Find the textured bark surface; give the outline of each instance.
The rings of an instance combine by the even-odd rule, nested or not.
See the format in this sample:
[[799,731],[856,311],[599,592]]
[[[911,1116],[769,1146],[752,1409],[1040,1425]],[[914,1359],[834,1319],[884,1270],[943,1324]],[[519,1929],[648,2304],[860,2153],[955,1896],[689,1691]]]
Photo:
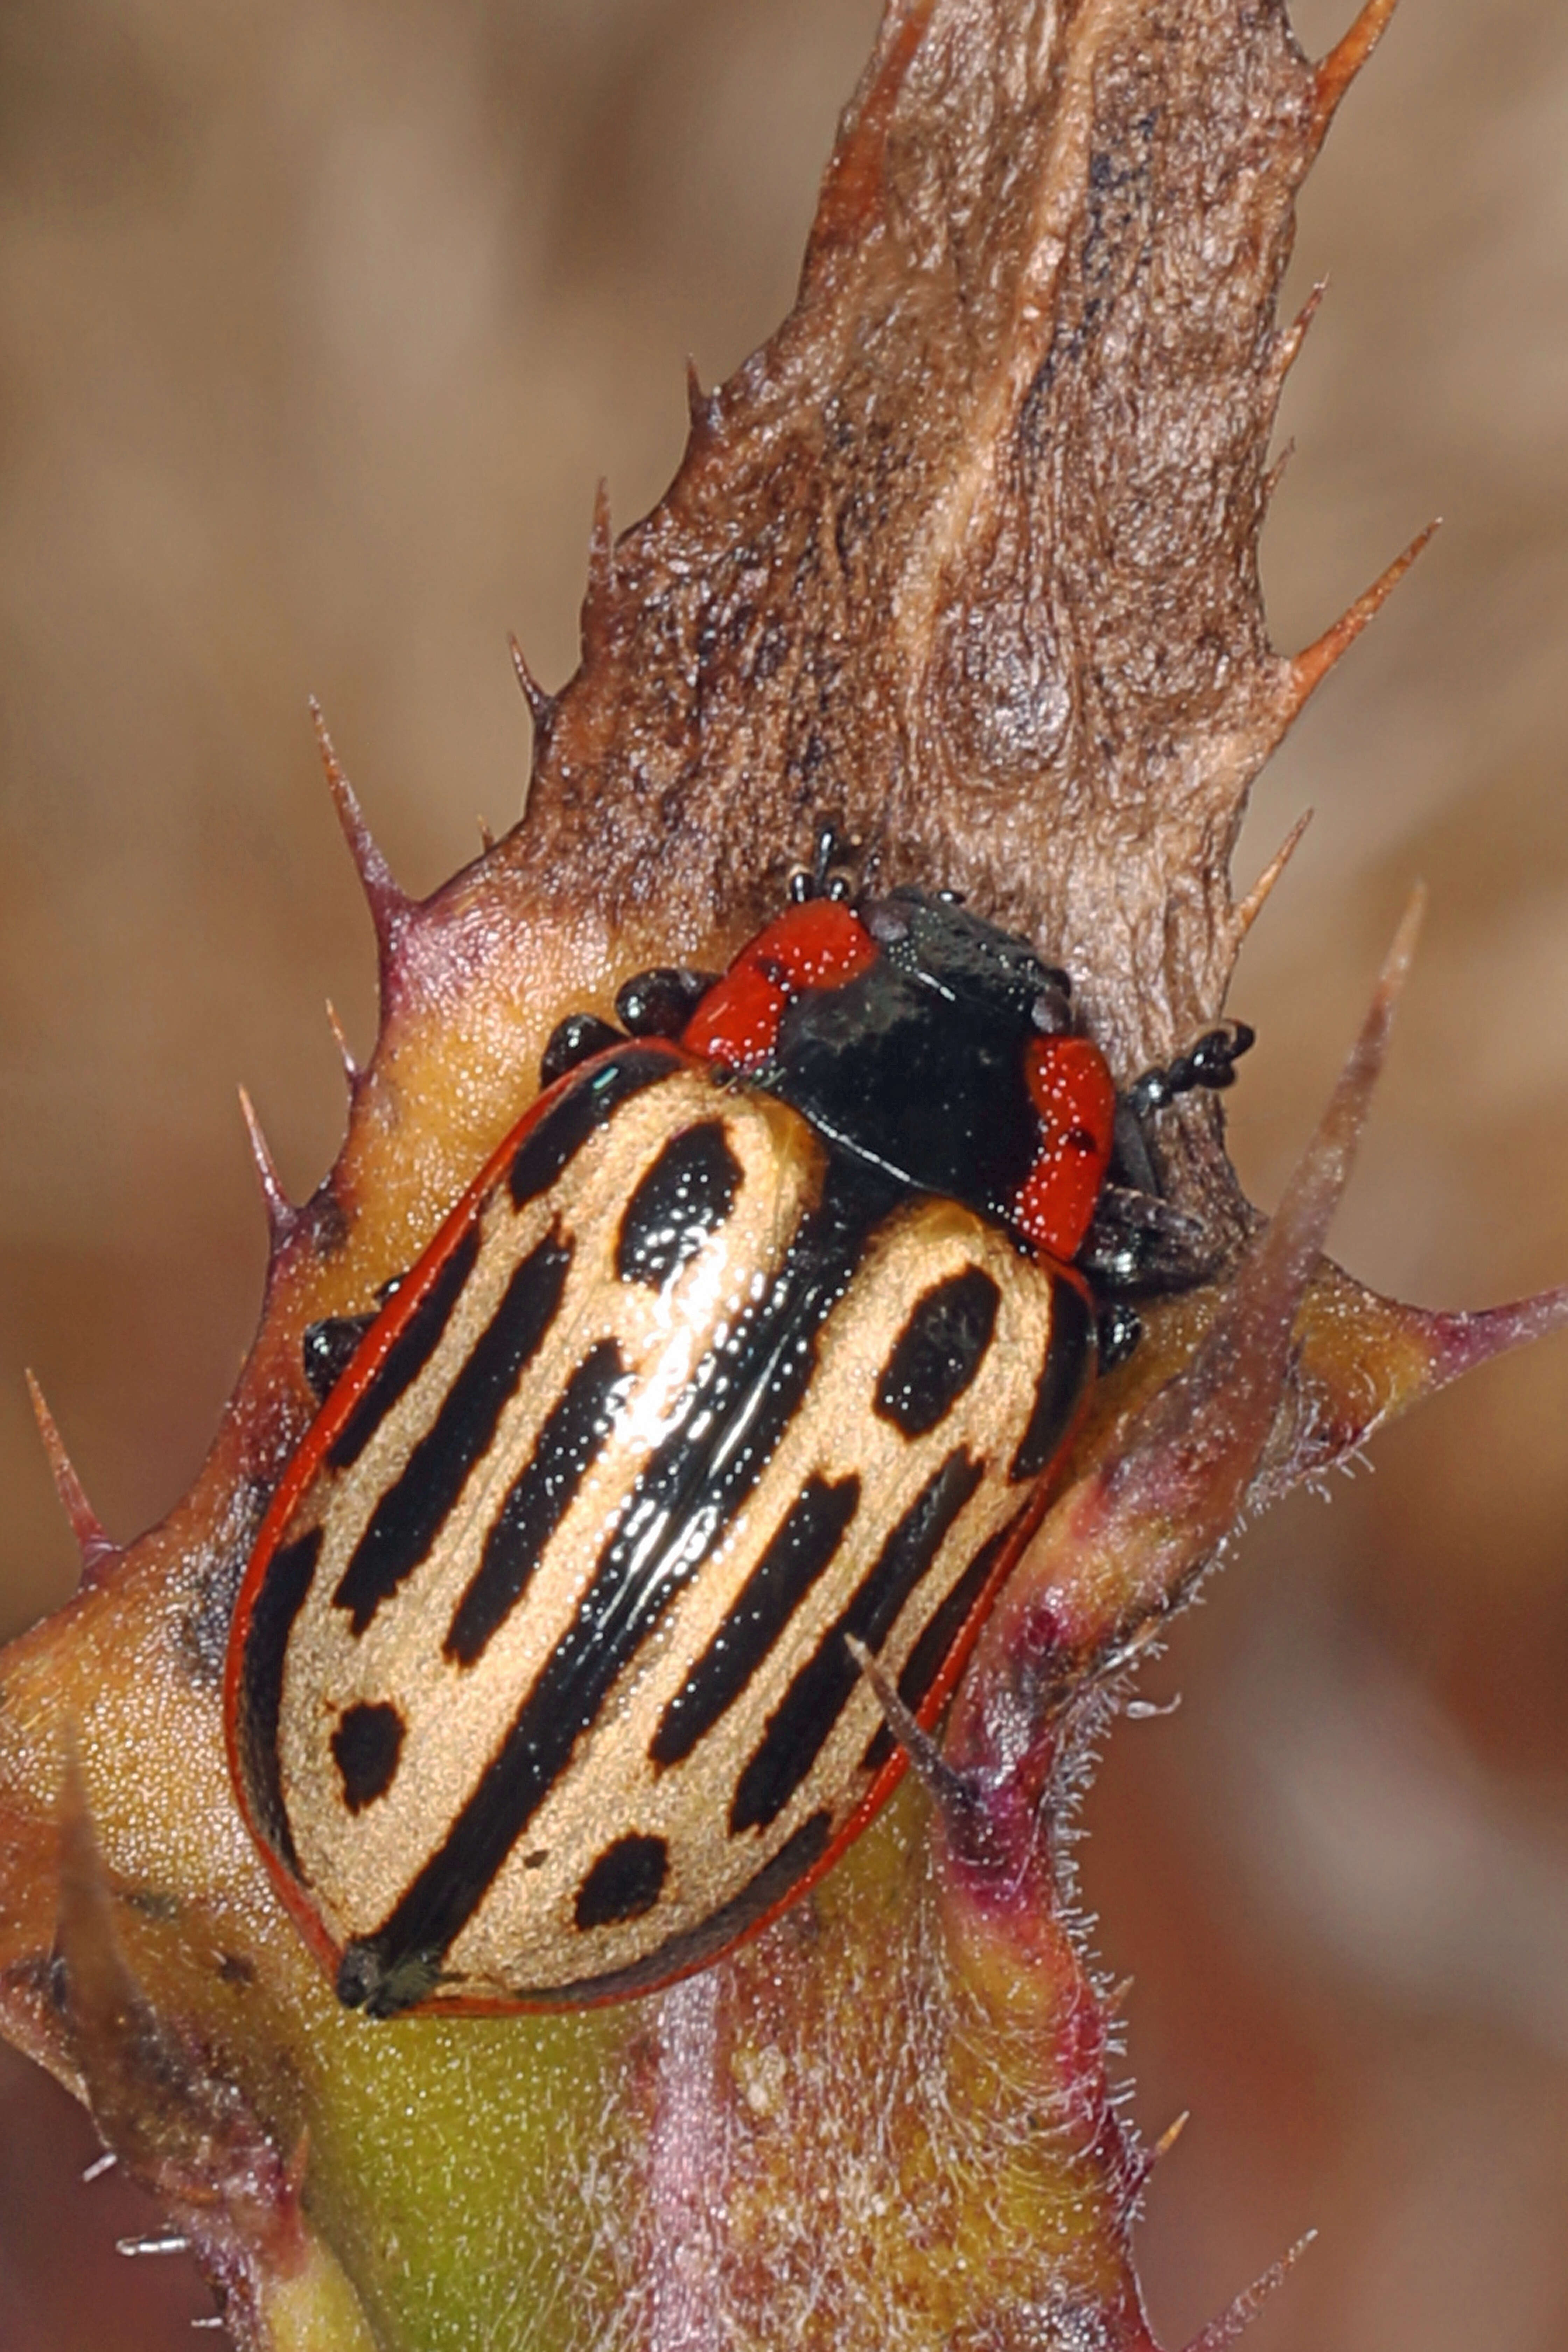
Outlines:
[[[764,911],[826,817],[882,876],[956,886],[1071,965],[1088,1017],[1124,1076],[1217,1010],[1247,919],[1231,900],[1227,863],[1250,779],[1363,614],[1294,662],[1269,650],[1256,584],[1268,429],[1295,337],[1273,320],[1296,188],[1383,8],[1320,70],[1300,58],[1280,8],[1216,0],[1047,7],[937,0],[890,10],[828,171],[796,310],[774,341],[694,414],[690,446],[668,499],[619,543],[596,534],[578,674],[540,721],[525,823],[427,902],[398,891],[329,762],[380,935],[383,1024],[335,1170],[303,1210],[289,1209],[261,1155],[275,1242],[262,1330],[200,1481],[165,1525],[121,1554],[72,1496],[85,1559],[82,1594],[0,1662],[0,2013],[7,2032],[88,2098],[101,2129],[192,2236],[242,2340],[303,2344],[350,2290],[383,2345],[1149,2345],[1127,2244],[1143,2168],[1110,2095],[1115,2029],[1074,1936],[1060,1829],[1102,1670],[1128,1655],[1205,1565],[1244,1493],[1270,1493],[1354,1450],[1389,1412],[1562,1312],[1560,1299],[1489,1322],[1390,1309],[1325,1271],[1289,1335],[1355,1124],[1343,1108],[1276,1232],[1233,1286],[1173,1307],[1101,1408],[959,1718],[977,1740],[1008,1717],[992,1843],[1027,1825],[1031,1870],[997,1885],[946,1829],[931,1880],[920,1805],[912,1801],[762,1945],[666,1998],[594,2019],[371,2029],[338,2011],[273,1906],[224,1781],[216,1687],[233,1588],[267,1494],[307,1419],[299,1333],[402,1268],[531,1093],[539,1045],[558,1016],[656,957],[714,961]],[[1171,1182],[1232,1251],[1248,1228],[1210,1110],[1192,1109],[1169,1144]],[[98,1843],[59,1791],[73,1740]]]
[[1301,699],[1297,673],[1268,648],[1256,572],[1270,427],[1294,339],[1275,326],[1274,299],[1291,242],[1293,195],[1325,127],[1321,87],[1278,7],[1010,5],[893,10],[840,133],[790,321],[726,386],[694,400],[691,442],[668,500],[615,547],[597,541],[584,617],[584,667],[544,716],[526,826],[507,854],[571,903],[585,898],[622,929],[647,921],[692,950],[763,914],[830,818],[891,883],[941,873],[1002,920],[1050,944],[1124,1076],[1169,1050],[1219,1007],[1238,940],[1228,862],[1248,784]]

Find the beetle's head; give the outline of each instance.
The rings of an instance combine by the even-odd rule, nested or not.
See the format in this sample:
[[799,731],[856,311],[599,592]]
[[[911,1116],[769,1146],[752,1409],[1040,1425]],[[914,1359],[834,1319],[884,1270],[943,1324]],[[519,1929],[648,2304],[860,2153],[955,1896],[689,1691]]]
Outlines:
[[1069,976],[1063,971],[1045,964],[1027,941],[983,919],[950,896],[932,897],[913,888],[898,888],[882,898],[865,900],[858,910],[867,929],[896,968],[952,999],[1004,1010],[1047,1035],[1065,1033],[1072,1027]]

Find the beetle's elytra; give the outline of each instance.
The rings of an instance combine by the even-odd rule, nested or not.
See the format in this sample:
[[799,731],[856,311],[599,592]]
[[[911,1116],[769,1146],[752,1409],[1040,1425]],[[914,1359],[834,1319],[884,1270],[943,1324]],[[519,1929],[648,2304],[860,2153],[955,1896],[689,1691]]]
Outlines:
[[[865,1643],[922,1724],[940,1713],[991,1595],[1029,1537],[1094,1372],[1103,1289],[1173,1274],[1181,1220],[1097,1213],[1113,1161],[1136,1156],[1103,1058],[1072,1027],[1067,982],[1025,944],[949,902],[900,892],[858,904],[808,893],[755,939],[721,979],[674,971],[643,975],[618,1001],[634,1037],[584,1016],[556,1032],[544,1064],[552,1080],[375,1318],[315,1327],[306,1357],[326,1400],[268,1510],[236,1608],[226,1687],[231,1761],[244,1810],[287,1902],[334,1973],[340,1998],[368,2011],[588,2002],[652,1988],[710,1958],[806,1887],[883,1801],[904,1762],[849,1645]],[[1226,1082],[1248,1034],[1218,1032],[1152,1089]]]

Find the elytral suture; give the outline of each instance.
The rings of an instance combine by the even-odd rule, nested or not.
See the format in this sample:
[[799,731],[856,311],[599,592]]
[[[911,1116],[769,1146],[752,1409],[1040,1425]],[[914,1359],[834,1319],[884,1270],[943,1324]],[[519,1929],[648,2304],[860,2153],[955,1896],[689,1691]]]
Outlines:
[[[223,1711],[229,1615],[269,1498],[314,1418],[306,1332],[375,1307],[533,1098],[545,1043],[570,1012],[612,1019],[617,990],[650,966],[721,971],[832,836],[876,893],[946,890],[1071,974],[1073,1011],[1124,1087],[1220,1021],[1235,961],[1301,832],[1238,899],[1230,860],[1258,772],[1424,546],[1425,533],[1305,652],[1270,644],[1257,570],[1277,404],[1316,307],[1278,321],[1297,194],[1394,5],[1372,0],[1325,58],[1303,55],[1280,0],[890,0],[825,173],[794,308],[774,335],[712,391],[691,377],[685,455],[653,512],[617,536],[600,499],[574,675],[552,693],[515,656],[534,732],[524,816],[426,898],[399,886],[318,712],[324,772],[375,929],[381,1021],[368,1060],[343,1050],[349,1115],[340,1154],[309,1199],[290,1201],[246,1099],[271,1246],[258,1334],[195,1486],[161,1524],[122,1544],[99,1523],[37,1389],[38,1424],[82,1560],[75,1597],[0,1654],[0,2032],[64,2084],[195,2255],[233,2341],[275,2352],[731,2352],[798,2345],[841,2352],[1155,2352],[1132,2252],[1157,2147],[1140,2146],[1119,2083],[1125,2031],[1081,1916],[1071,1840],[1091,1754],[1148,1654],[1249,1517],[1360,1452],[1383,1425],[1468,1370],[1568,1322],[1568,1286],[1489,1311],[1434,1313],[1379,1297],[1323,1255],[1415,950],[1419,900],[1401,923],[1340,1077],[1271,1215],[1243,1196],[1213,1093],[1185,1093],[1150,1125],[1152,1178],[1208,1252],[1204,1281],[1143,1304],[1142,1344],[1098,1381],[1044,1517],[996,1601],[937,1734],[889,1714],[916,1766],[889,1807],[801,1903],[694,1975],[626,2003],[544,2013],[368,2020],[343,2006],[263,1870],[232,1790]],[[1285,2253],[1187,2347],[1230,2344],[1289,2267]]]

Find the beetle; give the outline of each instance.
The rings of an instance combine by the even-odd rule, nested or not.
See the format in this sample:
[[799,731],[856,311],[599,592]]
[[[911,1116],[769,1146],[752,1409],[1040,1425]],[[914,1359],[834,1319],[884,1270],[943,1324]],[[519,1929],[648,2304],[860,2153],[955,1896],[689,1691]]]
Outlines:
[[618,1028],[590,1014],[563,1022],[544,1052],[542,1093],[374,1316],[329,1319],[305,1335],[306,1368],[324,1401],[268,1507],[237,1600],[225,1679],[228,1755],[242,1809],[280,1894],[349,2004],[369,2013],[584,2004],[649,1990],[706,1963],[809,1887],[880,1806],[906,1763],[872,1681],[927,1728],[940,1717],[991,1599],[1036,1529],[1099,1366],[1136,1339],[1126,1292],[1167,1286],[1203,1271],[1194,1232],[1155,1192],[1142,1124],[1175,1093],[1226,1084],[1252,1034],[1235,1023],[1120,1097],[1101,1053],[1075,1025],[1068,977],[947,893],[854,897],[825,838],[816,868],[722,975],[661,968],[621,989]]

